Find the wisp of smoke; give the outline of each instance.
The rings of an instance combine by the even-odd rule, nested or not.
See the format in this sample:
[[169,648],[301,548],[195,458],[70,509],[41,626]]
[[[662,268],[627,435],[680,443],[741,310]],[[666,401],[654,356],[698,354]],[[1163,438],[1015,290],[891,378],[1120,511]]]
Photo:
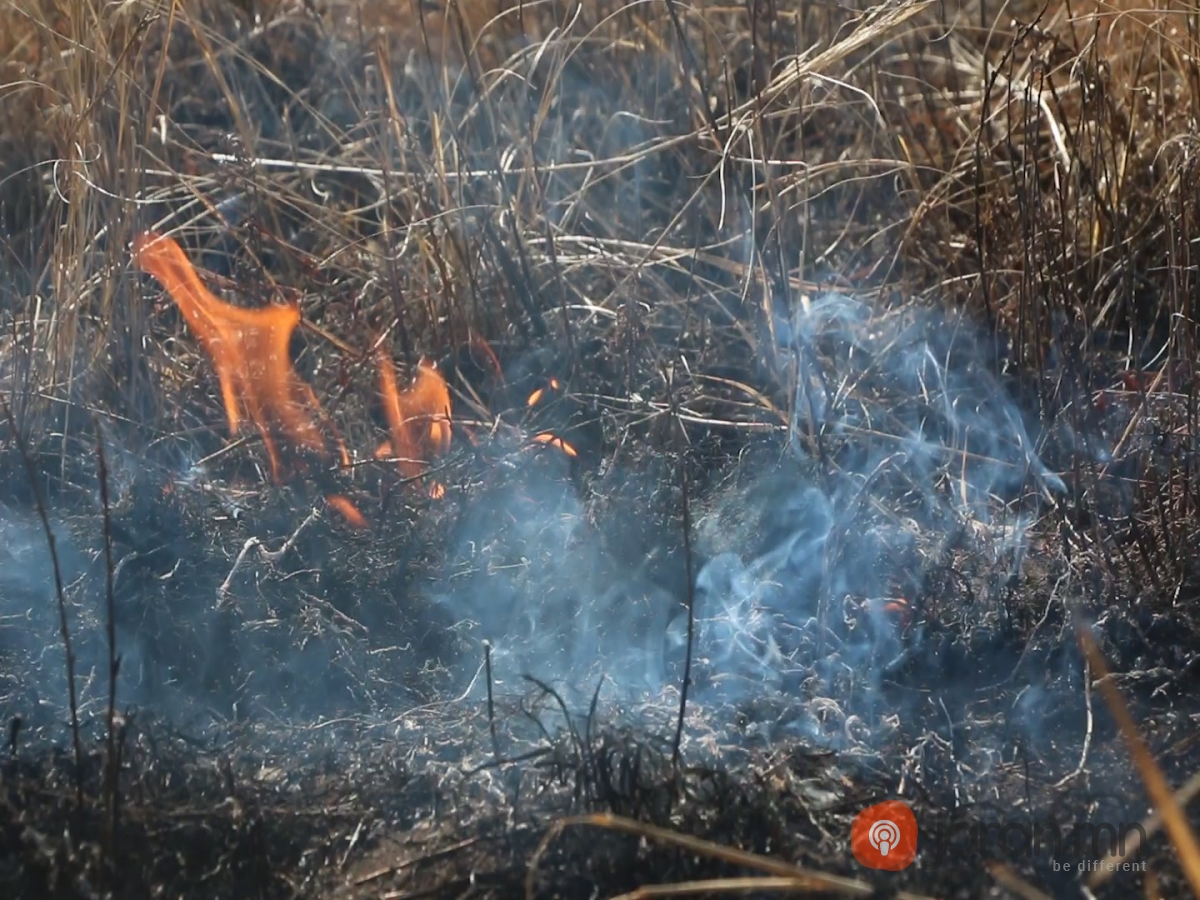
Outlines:
[[[990,369],[983,342],[965,320],[921,309],[886,310],[851,297],[827,294],[774,323],[780,355],[791,362],[795,403],[787,439],[771,461],[761,454],[742,464],[732,487],[697,502],[693,696],[697,702],[755,699],[778,694],[820,701],[869,721],[889,711],[881,689],[889,674],[925,652],[922,623],[912,608],[929,566],[966,532],[980,558],[1015,572],[1037,507],[1065,487],[1042,461],[1019,407]],[[629,696],[678,689],[687,630],[683,596],[673,594],[636,567],[612,565],[585,523],[585,505],[569,485],[526,483],[491,497],[463,527],[455,559],[461,571],[440,585],[438,602],[498,648],[495,669],[503,681],[522,671],[586,693],[602,671],[616,692]],[[836,742],[846,737],[822,733],[816,720],[804,720],[808,736]],[[503,543],[496,516],[508,516]]]

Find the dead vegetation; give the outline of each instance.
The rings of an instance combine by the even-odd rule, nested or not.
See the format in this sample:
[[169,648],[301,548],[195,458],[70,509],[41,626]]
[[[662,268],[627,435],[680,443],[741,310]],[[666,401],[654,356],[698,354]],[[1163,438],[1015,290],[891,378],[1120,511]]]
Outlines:
[[[908,798],[919,814],[1141,821],[1146,805],[1072,628],[1091,622],[1116,684],[1144,718],[1143,735],[1174,785],[1195,772],[1196,568],[1196,122],[1200,120],[1200,8],[1177,2],[747,3],[363,0],[28,3],[0,7],[0,396],[10,408],[0,472],[0,709],[13,724],[0,782],[0,881],[9,896],[515,896],[607,896],[667,882],[708,894],[755,889],[864,895],[898,886],[913,896],[1052,895],[1182,895],[1184,882],[1173,847],[1152,827],[1139,875],[1064,875],[1047,860],[968,852],[912,866],[895,880],[856,866],[845,835],[856,810],[887,794]],[[66,690],[37,506],[53,524],[78,668],[80,750],[65,753]],[[138,272],[137,250],[151,231],[177,239],[220,307],[189,280],[190,306]],[[106,717],[108,628],[118,636],[120,715]],[[568,813],[613,814],[596,834],[551,830]],[[654,827],[724,844],[709,856]],[[802,867],[736,856],[735,847]]]

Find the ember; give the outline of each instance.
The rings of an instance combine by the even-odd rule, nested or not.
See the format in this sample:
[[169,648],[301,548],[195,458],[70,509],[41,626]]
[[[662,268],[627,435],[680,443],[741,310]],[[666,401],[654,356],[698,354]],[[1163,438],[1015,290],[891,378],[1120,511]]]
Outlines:
[[342,515],[350,526],[357,529],[364,529],[368,527],[367,520],[348,498],[343,495],[328,495],[325,499],[330,507]]
[[550,432],[542,432],[533,436],[532,441],[536,443],[548,445],[558,448],[568,456],[574,458],[578,456],[576,449],[570,444],[560,437]]
[[527,399],[527,406],[532,407],[538,405],[545,397],[547,390],[556,391],[560,388],[560,384],[557,379],[551,378],[548,383],[547,387],[535,389]]

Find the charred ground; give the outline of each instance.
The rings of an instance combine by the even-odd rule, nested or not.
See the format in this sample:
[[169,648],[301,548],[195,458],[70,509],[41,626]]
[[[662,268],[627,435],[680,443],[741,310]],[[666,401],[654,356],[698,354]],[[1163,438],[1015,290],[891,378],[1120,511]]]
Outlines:
[[[517,896],[546,831],[565,814],[609,813],[845,877],[843,894],[1004,895],[1009,871],[1054,897],[1083,896],[1080,877],[994,847],[930,854],[896,877],[865,871],[850,856],[848,824],[863,805],[898,794],[927,822],[1139,822],[1151,809],[1073,636],[1073,619],[1090,623],[1155,755],[1175,786],[1196,771],[1196,408],[1196,9],[1179,5],[807,5],[797,14],[775,5],[331,3],[13,5],[3,10],[0,205],[4,234],[0,384],[13,416],[0,424],[0,710],[12,726],[0,776],[0,883],[7,896]],[[311,459],[308,474],[273,483],[258,439],[229,440],[213,371],[172,304],[130,264],[131,239],[147,228],[176,235],[215,292],[240,305],[298,300],[305,316],[291,353],[356,457],[348,470]],[[567,827],[538,861],[536,896],[610,896],[645,885],[744,875],[748,869],[619,830]],[[454,392],[455,443],[433,474],[447,492],[435,501],[371,454],[384,435],[371,352],[380,339],[403,367],[435,359]],[[1139,853],[1150,874],[1116,875],[1097,895],[1181,896],[1186,886],[1161,834]],[[697,614],[686,722],[676,738],[690,599]],[[321,500],[332,489],[352,496],[371,528],[350,529]],[[72,641],[77,711],[69,708],[60,608]],[[120,658],[114,717],[108,717],[110,617]],[[528,440],[551,432],[576,452]],[[52,559],[38,504],[56,533]]]

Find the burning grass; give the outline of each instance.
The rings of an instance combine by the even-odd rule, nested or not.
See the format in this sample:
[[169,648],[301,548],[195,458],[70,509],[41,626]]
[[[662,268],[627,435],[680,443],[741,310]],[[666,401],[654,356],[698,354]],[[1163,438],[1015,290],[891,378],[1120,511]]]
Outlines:
[[[4,780],[2,883],[11,895],[395,896],[616,894],[656,883],[712,893],[750,889],[977,896],[987,891],[1180,895],[1185,871],[1150,819],[1137,873],[1079,873],[1086,846],[1034,859],[993,847],[925,857],[894,879],[856,866],[847,833],[855,811],[888,795],[909,799],[921,821],[1143,821],[1147,807],[1121,745],[1123,728],[1176,845],[1187,846],[1166,794],[1197,770],[1192,683],[1197,659],[1194,284],[1197,9],[1180,3],[804,5],[688,3],[139,3],[6,6],[0,41],[0,219],[5,239],[0,386],[9,408],[0,512],[0,709],[14,722]],[[1148,752],[1094,698],[1115,684],[1141,715]],[[56,644],[61,610],[73,639],[72,709]],[[1111,676],[1074,639],[1078,622],[1090,622]],[[80,751],[58,755],[67,716],[79,724]],[[105,714],[110,669],[126,714]]]
[[[269,454],[272,472],[277,481],[283,473],[274,433],[280,432],[288,443],[322,454],[329,454],[328,438],[321,432],[317,420],[324,418],[324,412],[312,388],[297,376],[290,357],[291,338],[300,321],[300,308],[294,304],[249,310],[221,302],[205,288],[178,243],[146,232],[135,237],[133,253],[138,266],[163,284],[213,362],[231,434],[237,434],[244,414],[248,415],[260,431]],[[343,465],[349,465],[349,458],[343,446],[338,448]]]

